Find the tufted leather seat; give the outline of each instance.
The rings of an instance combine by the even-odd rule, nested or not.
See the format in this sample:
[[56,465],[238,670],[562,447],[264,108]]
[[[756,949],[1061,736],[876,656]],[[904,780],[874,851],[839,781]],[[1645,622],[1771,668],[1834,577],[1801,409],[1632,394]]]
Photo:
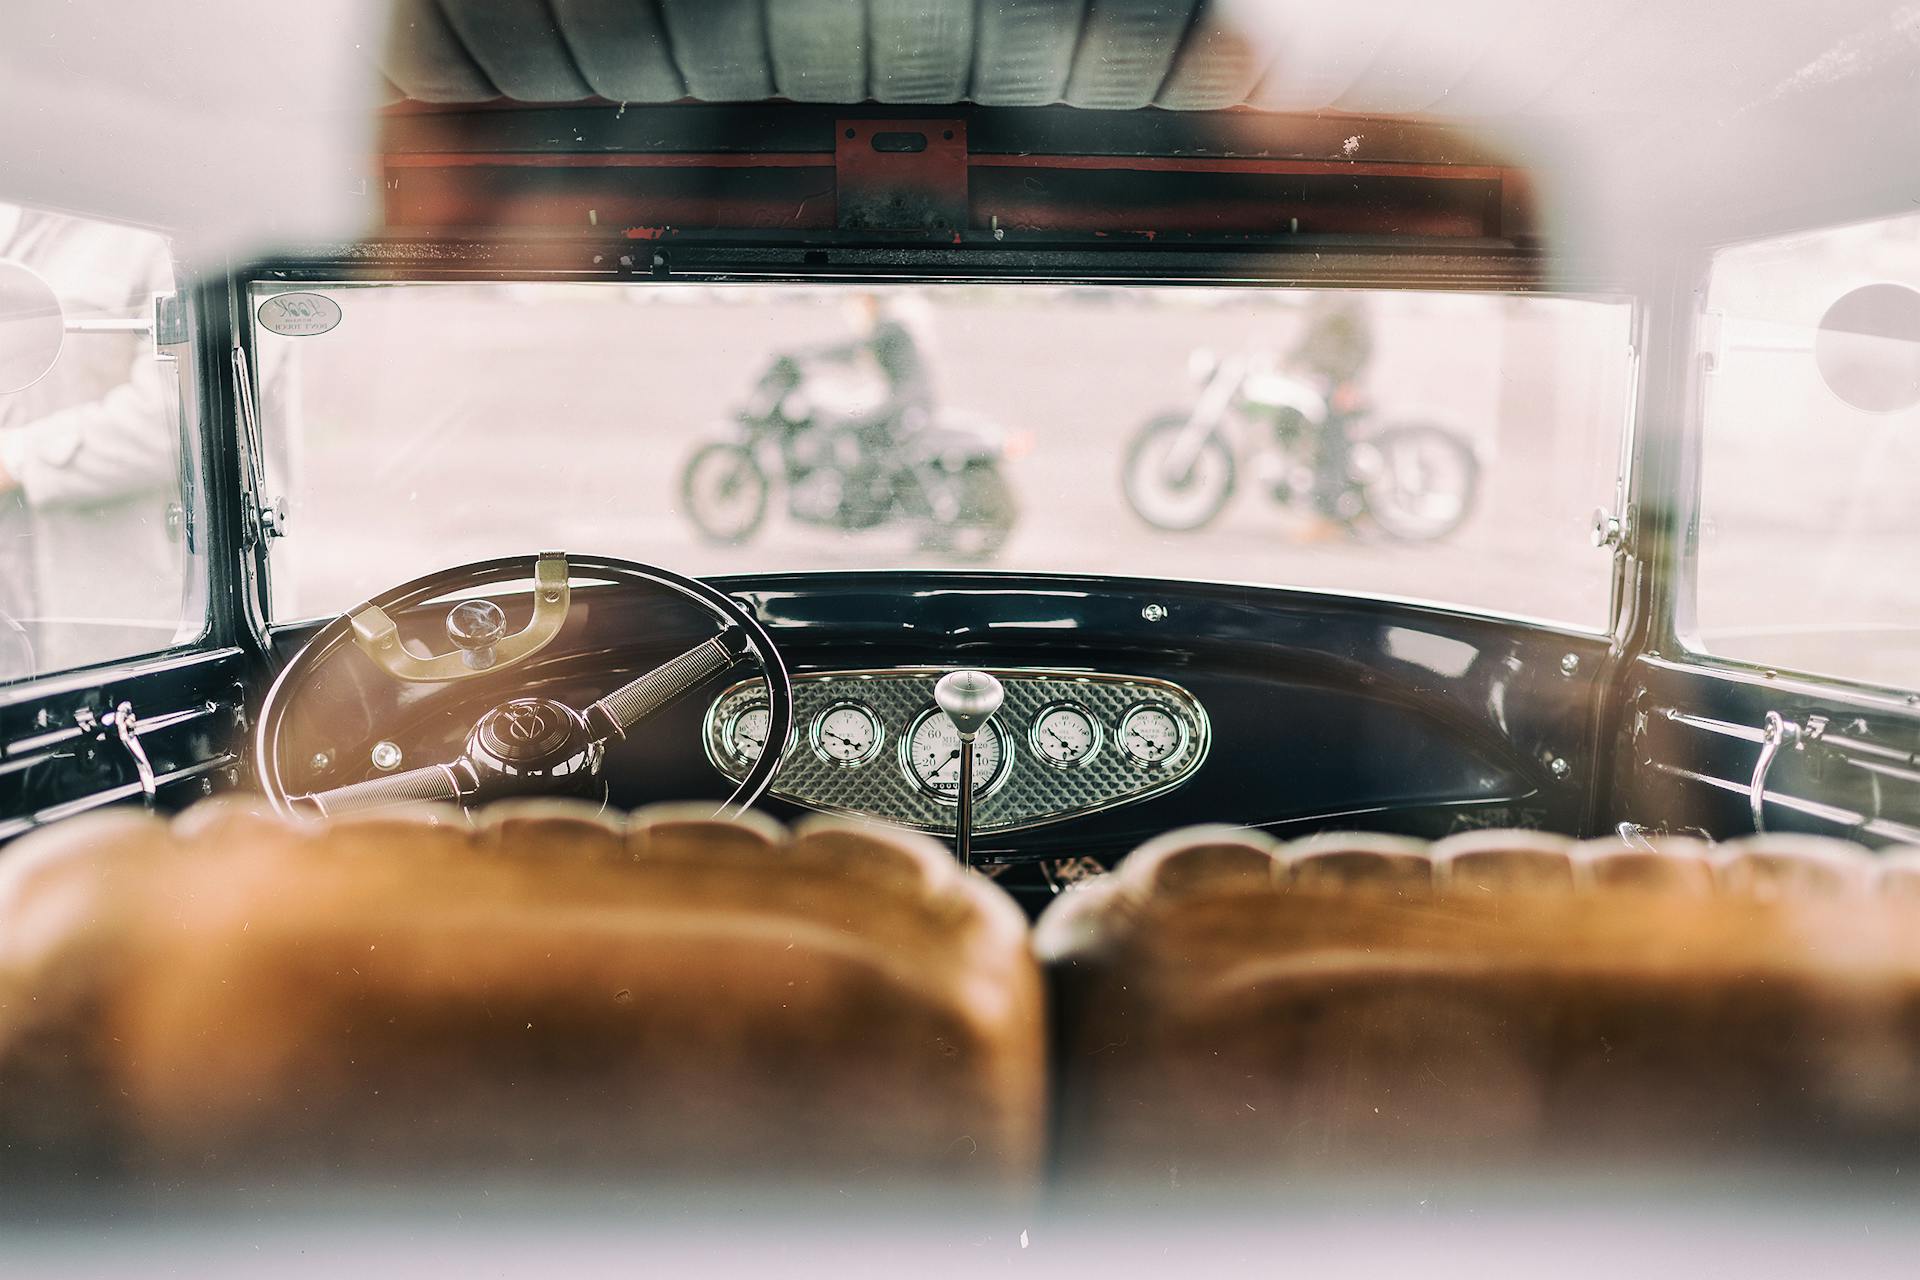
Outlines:
[[1571,891],[1574,887],[1574,864],[1571,857],[1572,841],[1552,834],[1522,830],[1484,830],[1460,834],[1437,842],[1431,849],[1438,883],[1450,893],[1492,893],[1522,891]]
[[123,813],[63,823],[18,843],[0,869],[0,1139],[16,1164],[60,1156],[113,1170],[215,1176],[251,1170],[348,1177],[418,1170],[668,1176],[684,1170],[749,1176],[799,1168],[820,1179],[926,1176],[1019,1186],[1039,1161],[1044,1084],[1040,987],[1018,908],[927,840],[820,820],[790,833],[767,821],[716,822],[675,807],[610,821],[585,808],[544,802],[492,808],[475,827],[435,810],[307,828],[210,803],[172,822]]
[[[1920,909],[1903,898],[1906,862],[1872,895],[1871,856],[1853,847],[1766,838],[1709,850],[1697,841],[1660,841],[1654,851],[1526,833],[1480,832],[1439,842],[1428,851],[1440,892],[1357,892],[1391,862],[1404,884],[1419,885],[1419,846],[1347,835],[1278,845],[1261,835],[1207,830],[1204,854],[1174,895],[1161,890],[1164,869],[1184,858],[1179,833],[1156,840],[1153,858],[1054,902],[1036,927],[1035,946],[1054,983],[1065,1167],[1160,1180],[1173,1168],[1188,1185],[1248,1171],[1616,1158],[1691,1161],[1920,1150]],[[1220,890],[1208,889],[1204,867],[1221,868]]]
[[1293,886],[1315,890],[1381,891],[1425,897],[1432,892],[1434,881],[1433,860],[1421,841],[1364,833],[1326,833],[1301,839],[1286,847],[1283,856],[1286,880]]

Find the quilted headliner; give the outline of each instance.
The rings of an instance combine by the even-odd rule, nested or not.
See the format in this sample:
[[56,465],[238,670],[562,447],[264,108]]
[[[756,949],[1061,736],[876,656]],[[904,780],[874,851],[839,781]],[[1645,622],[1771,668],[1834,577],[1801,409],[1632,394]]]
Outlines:
[[1523,115],[1596,116],[1731,112],[1814,82],[1880,69],[1886,58],[1910,57],[1917,25],[1883,0],[1837,0],[1794,6],[1793,21],[1756,22],[1748,0],[1458,0],[1441,5],[1392,0],[1345,4],[1274,0],[394,0],[391,38],[381,64],[393,97],[434,103],[698,100],[1033,106],[1061,103],[1082,108],[1255,109],[1480,118]]

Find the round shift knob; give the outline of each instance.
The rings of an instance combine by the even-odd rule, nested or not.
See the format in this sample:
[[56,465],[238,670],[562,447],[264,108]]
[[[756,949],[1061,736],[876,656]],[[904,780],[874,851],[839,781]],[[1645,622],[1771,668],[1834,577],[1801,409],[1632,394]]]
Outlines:
[[506,615],[499,605],[488,599],[473,599],[456,604],[448,613],[445,625],[450,640],[462,651],[465,664],[472,669],[484,669],[493,665],[495,645],[505,636],[507,623]]
[[1004,693],[1002,683],[989,673],[979,670],[958,670],[945,675],[937,682],[934,693],[936,703],[952,722],[963,739],[971,739],[1002,704]]

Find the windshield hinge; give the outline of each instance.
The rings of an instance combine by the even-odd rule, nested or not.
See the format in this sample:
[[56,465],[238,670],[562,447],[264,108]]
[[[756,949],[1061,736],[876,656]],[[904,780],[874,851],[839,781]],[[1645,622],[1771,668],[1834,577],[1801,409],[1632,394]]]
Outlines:
[[268,495],[263,440],[255,407],[252,379],[246,352],[237,344],[232,350],[237,409],[247,458],[247,471],[249,528],[256,542],[285,536],[287,525],[286,503],[283,497]]
[[158,294],[154,299],[153,331],[156,353],[163,358],[172,358],[172,354],[164,349],[185,344],[189,338],[185,306],[180,294]]
[[1705,310],[1699,315],[1697,342],[1702,371],[1711,374],[1719,370],[1724,360],[1724,314],[1718,310]]

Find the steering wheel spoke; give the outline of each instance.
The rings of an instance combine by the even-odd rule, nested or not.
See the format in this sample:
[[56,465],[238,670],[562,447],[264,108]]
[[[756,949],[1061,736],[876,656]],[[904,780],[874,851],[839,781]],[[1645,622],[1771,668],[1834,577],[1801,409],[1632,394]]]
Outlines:
[[458,801],[477,791],[477,782],[470,766],[462,759],[449,764],[434,764],[376,777],[368,780],[294,798],[295,809],[307,809],[316,816],[336,816],[372,810],[410,802]]
[[624,738],[631,728],[687,691],[730,669],[745,656],[746,646],[737,627],[728,629],[594,701],[584,712],[589,725],[604,738]]

